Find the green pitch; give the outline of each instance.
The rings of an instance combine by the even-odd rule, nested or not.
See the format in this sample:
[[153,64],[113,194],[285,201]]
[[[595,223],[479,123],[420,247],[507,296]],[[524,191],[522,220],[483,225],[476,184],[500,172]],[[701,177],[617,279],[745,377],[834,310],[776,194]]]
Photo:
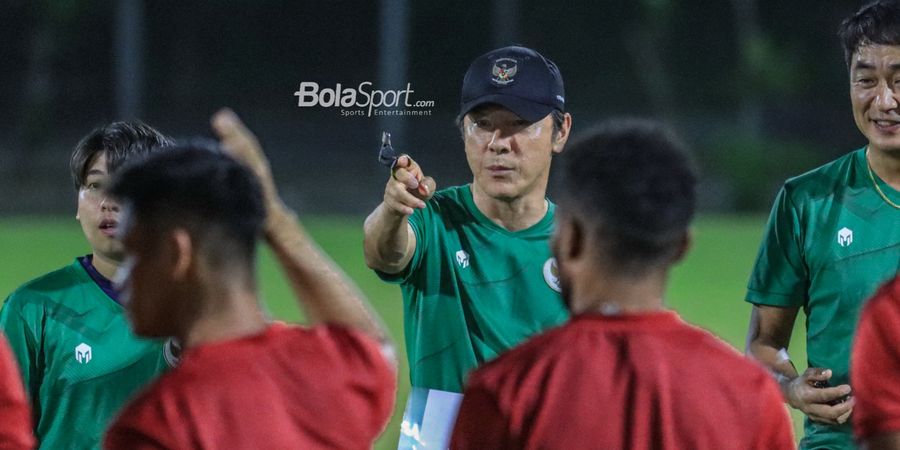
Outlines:
[[[764,216],[746,217],[704,217],[698,220],[694,229],[694,246],[688,257],[674,272],[668,297],[669,305],[678,310],[685,320],[708,329],[739,349],[743,349],[745,335],[750,309],[742,298],[764,225]],[[0,296],[4,297],[20,284],[36,276],[69,263],[75,256],[89,252],[78,223],[73,219],[49,219],[9,218],[0,220],[0,246],[6,259],[0,274]],[[362,255],[362,218],[317,218],[306,220],[306,226],[322,248],[331,255],[358,284],[367,295],[391,331],[395,341],[403,349],[400,288],[380,282],[364,265]],[[266,305],[274,317],[290,321],[301,321],[302,317],[270,253],[263,252],[260,263],[261,284]],[[401,359],[397,402],[392,420],[375,449],[396,449],[400,420],[409,385],[405,352]],[[802,325],[797,325],[790,353],[801,371],[805,366],[805,346],[802,336]],[[802,432],[801,415],[792,410],[798,441]],[[802,324],[804,319],[799,316],[797,324]]]

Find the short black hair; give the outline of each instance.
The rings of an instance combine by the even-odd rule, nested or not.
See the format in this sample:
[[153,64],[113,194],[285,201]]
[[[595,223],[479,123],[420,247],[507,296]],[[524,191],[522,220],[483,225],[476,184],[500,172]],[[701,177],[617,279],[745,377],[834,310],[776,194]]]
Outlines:
[[562,155],[562,172],[557,179],[560,195],[558,199],[562,212],[583,217],[588,233],[597,233],[606,244],[599,251],[602,256],[626,273],[642,273],[652,267],[668,265],[679,251],[695,211],[697,175],[694,163],[686,148],[670,129],[658,122],[638,119],[623,119],[605,123],[583,135],[568,147]]
[[881,45],[900,45],[900,0],[877,0],[866,4],[840,24],[838,35],[842,44],[847,68],[851,67],[853,54],[862,46],[874,44]]
[[139,224],[146,225],[153,233],[179,227],[187,229],[200,243],[201,250],[216,268],[238,263],[247,268],[253,267],[257,240],[261,234],[265,216],[265,210],[261,188],[254,174],[248,169],[223,152],[217,143],[207,140],[194,140],[178,144],[164,152],[156,152],[144,158],[129,161],[114,175],[109,191],[131,214]]
[[172,145],[172,140],[150,126],[138,121],[129,122],[115,122],[95,128],[77,144],[70,158],[70,170],[76,191],[85,186],[88,169],[97,154],[105,151],[107,159],[107,169],[110,174],[116,170],[127,160],[136,155],[145,155],[155,149]]

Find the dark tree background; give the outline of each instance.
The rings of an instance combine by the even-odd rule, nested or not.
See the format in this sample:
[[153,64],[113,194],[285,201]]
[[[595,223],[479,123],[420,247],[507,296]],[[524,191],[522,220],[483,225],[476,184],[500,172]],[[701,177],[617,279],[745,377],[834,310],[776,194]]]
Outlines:
[[[463,73],[471,59],[496,46],[517,43],[536,48],[559,64],[566,83],[567,106],[574,116],[576,133],[605,118],[618,115],[657,117],[671,122],[694,148],[703,171],[702,207],[711,211],[765,211],[783,180],[864,144],[851,119],[846,70],[835,30],[841,20],[860,6],[859,1],[655,0],[546,2],[529,0],[457,1],[258,1],[196,2],[137,0],[3,0],[0,13],[0,214],[69,214],[75,206],[67,169],[68,155],[78,139],[96,125],[134,115],[176,137],[208,133],[208,118],[219,106],[231,106],[251,125],[267,148],[288,202],[304,213],[365,213],[378,203],[387,173],[375,161],[382,127],[397,131],[394,146],[415,156],[443,187],[469,180],[459,136],[453,125]],[[299,108],[294,93],[303,81],[315,81],[323,87],[352,86],[371,80],[377,89],[402,89],[410,82],[416,100],[434,100],[431,116],[384,120],[366,117],[342,117],[336,108]],[[379,76],[392,68],[406,75],[395,85],[379,85]],[[383,41],[401,42],[407,57],[388,54]],[[122,107],[125,94],[135,96],[131,106]]]

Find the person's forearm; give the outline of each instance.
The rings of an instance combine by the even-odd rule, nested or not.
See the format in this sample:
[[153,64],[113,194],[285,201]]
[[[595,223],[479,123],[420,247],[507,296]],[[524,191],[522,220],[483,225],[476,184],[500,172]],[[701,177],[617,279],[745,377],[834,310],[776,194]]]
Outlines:
[[363,331],[381,341],[388,341],[388,336],[384,328],[360,292],[337,265],[320,249],[301,227],[294,214],[279,202],[269,202],[265,236],[266,240],[276,255],[310,323],[327,323],[340,324]]
[[407,221],[407,217],[393,213],[382,202],[367,218],[364,225],[364,250],[366,263],[369,268],[392,274],[401,272],[410,261],[410,242]]
[[334,262],[322,252],[303,230],[293,213],[286,208],[278,195],[270,167],[255,136],[249,131],[232,111],[224,109],[214,115],[212,125],[220,139],[225,152],[247,166],[256,176],[261,186],[267,216],[264,230],[266,240],[276,255],[310,323],[331,323],[343,325],[360,330],[383,342],[387,341],[387,334],[377,317],[370,309],[362,294]]
[[798,309],[794,308],[782,308],[754,305],[752,310],[748,328],[745,351],[749,357],[758,361],[772,373],[779,385],[786,400],[790,398],[788,394],[788,388],[791,382],[800,375],[787,355],[787,348],[790,342],[792,330]]
[[747,355],[758,361],[771,372],[778,383],[785,398],[788,399],[788,386],[799,374],[787,355],[786,349],[775,344],[756,340],[748,343],[747,348]]

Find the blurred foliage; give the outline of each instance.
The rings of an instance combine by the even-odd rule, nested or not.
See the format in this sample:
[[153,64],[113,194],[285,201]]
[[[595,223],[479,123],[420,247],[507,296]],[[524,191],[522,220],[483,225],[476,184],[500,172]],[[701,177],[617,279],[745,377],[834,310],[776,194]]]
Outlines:
[[[689,141],[704,143],[701,158],[720,201],[710,203],[718,210],[767,209],[772,187],[788,176],[808,170],[805,161],[820,161],[861,143],[848,111],[846,71],[835,32],[840,21],[859,6],[857,0],[770,2],[759,0],[638,0],[571,1],[563,5],[535,0],[519,0],[511,43],[535,47],[558,64],[566,82],[567,108],[574,116],[576,133],[603,119],[621,115],[655,117],[676,123]],[[341,118],[335,109],[297,107],[293,94],[301,81],[350,86],[376,79],[379,65],[378,2],[343,0],[331,2],[293,2],[286,0],[240,0],[225,2],[182,2],[175,0],[143,0],[144,19],[142,119],[177,137],[207,132],[208,115],[222,105],[232,106],[255,126],[281,170],[286,192],[297,192],[298,202],[316,212],[366,212],[378,198],[371,157],[360,154],[379,134],[375,118]],[[58,212],[70,207],[64,166],[70,148],[88,129],[117,118],[114,75],[117,0],[8,0],[0,17],[0,59],[6,63],[0,77],[0,190],[11,194],[0,197],[0,211],[40,213]],[[498,21],[491,2],[410,2],[408,77],[418,99],[435,101],[434,116],[408,119],[406,147],[415,148],[446,183],[468,179],[454,123],[462,77],[471,59],[497,45],[493,27]],[[328,148],[328,164],[339,164],[351,196],[334,194],[321,182],[308,148]],[[775,156],[771,148],[783,149],[785,161],[754,171],[755,180],[737,168],[762,164]]]
[[708,192],[706,196],[715,196],[709,201],[722,205],[728,205],[724,209],[743,211],[763,211],[769,209],[776,194],[786,179],[813,169],[824,162],[825,156],[812,144],[808,141],[797,139],[792,140],[754,136],[738,131],[723,131],[710,137],[701,144],[697,150],[699,162],[705,178],[715,180],[727,180],[727,183],[713,183],[720,187],[714,192]]
[[748,60],[747,65],[751,71],[746,77],[755,92],[765,95],[784,94],[790,92],[798,86],[805,77],[796,54],[800,51],[793,44],[774,41],[773,36],[758,35],[744,43],[746,47],[744,54]]

